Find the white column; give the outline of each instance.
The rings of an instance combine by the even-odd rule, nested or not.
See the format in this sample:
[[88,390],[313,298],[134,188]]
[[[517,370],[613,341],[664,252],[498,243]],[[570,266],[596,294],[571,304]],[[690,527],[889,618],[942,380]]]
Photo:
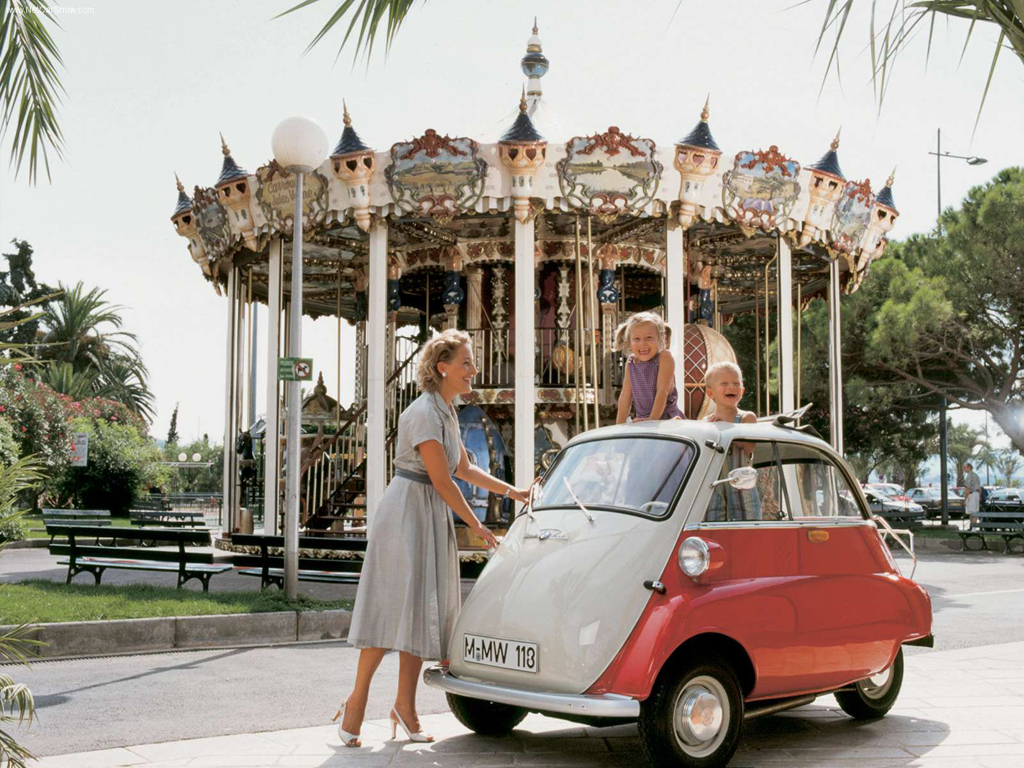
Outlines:
[[780,363],[779,373],[780,411],[784,413],[795,410],[795,393],[793,327],[792,256],[791,246],[788,239],[780,235],[777,238],[778,261],[777,266],[779,335],[778,340]]
[[535,406],[535,266],[534,262],[535,228],[533,219],[524,224],[516,220],[515,225],[515,324],[515,486],[523,489],[533,481],[535,474]]
[[280,397],[277,376],[277,366],[280,355],[279,344],[281,320],[281,273],[283,246],[281,238],[274,238],[269,245],[268,313],[266,376],[266,427],[264,445],[264,532],[268,535],[277,535],[279,530],[280,464]]
[[684,409],[686,405],[684,367],[685,297],[684,290],[684,230],[678,226],[673,227],[674,219],[666,226],[666,320],[672,331],[670,350],[676,363],[675,376],[679,408]]
[[381,219],[369,234],[369,267],[367,341],[367,409],[366,413],[367,441],[367,525],[371,527],[373,515],[385,489],[385,428],[386,420],[385,405],[386,357],[387,347],[386,330],[388,321],[387,298],[388,263],[387,258],[388,236],[387,224]]
[[835,259],[830,263],[828,300],[829,318],[829,379],[830,401],[830,433],[832,446],[839,454],[844,454],[843,423],[843,399],[841,357],[841,325],[840,300],[839,261]]
[[234,456],[235,414],[236,414],[235,399],[236,389],[235,385],[236,361],[235,346],[237,307],[237,271],[233,265],[229,267],[227,289],[227,313],[225,371],[225,404],[222,498],[223,521],[224,531],[233,532],[235,488]]

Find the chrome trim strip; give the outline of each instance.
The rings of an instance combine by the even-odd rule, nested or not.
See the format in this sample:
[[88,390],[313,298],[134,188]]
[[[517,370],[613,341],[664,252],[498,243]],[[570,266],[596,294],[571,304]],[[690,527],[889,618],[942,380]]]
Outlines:
[[533,711],[615,718],[638,718],[641,704],[637,700],[612,694],[603,695],[565,694],[524,690],[484,683],[472,682],[458,678],[440,667],[435,666],[424,670],[423,679],[426,684],[453,694],[521,707]]
[[775,528],[841,527],[876,527],[873,521],[856,518],[822,518],[801,520],[776,520],[689,523],[685,526],[683,530],[705,530],[709,531],[727,529],[731,530],[742,529],[752,529],[768,527]]

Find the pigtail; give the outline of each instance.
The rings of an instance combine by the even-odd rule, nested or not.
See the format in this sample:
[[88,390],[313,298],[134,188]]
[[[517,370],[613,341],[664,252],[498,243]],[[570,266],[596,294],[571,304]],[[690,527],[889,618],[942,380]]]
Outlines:
[[614,347],[616,351],[623,352],[628,348],[628,340],[631,327],[631,318],[619,324],[614,333]]

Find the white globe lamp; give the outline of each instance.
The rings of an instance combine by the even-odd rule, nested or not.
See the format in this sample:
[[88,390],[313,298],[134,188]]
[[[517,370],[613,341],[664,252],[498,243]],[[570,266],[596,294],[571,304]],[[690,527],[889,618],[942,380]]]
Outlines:
[[192,461],[196,463],[200,462],[202,459],[202,455],[197,452],[192,455]]
[[294,172],[308,173],[318,167],[325,160],[328,150],[328,140],[324,129],[314,120],[301,116],[294,116],[285,119],[275,129],[272,136],[272,149],[276,161],[287,170]]
[[188,455],[184,452],[180,452],[177,457],[179,462],[184,462],[188,460]]

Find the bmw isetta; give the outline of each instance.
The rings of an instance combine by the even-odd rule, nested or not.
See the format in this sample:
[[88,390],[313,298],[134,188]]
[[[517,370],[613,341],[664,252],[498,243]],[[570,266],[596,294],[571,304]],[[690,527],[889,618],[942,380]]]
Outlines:
[[654,765],[725,766],[737,747],[744,719],[803,705],[832,692],[842,709],[854,718],[880,718],[893,706],[903,681],[903,644],[931,645],[932,604],[924,589],[901,573],[882,537],[891,529],[871,518],[863,493],[842,458],[825,443],[784,416],[754,424],[661,421],[602,428],[576,437],[560,452],[545,475],[532,504],[518,516],[480,576],[454,628],[449,665],[427,668],[424,681],[446,691],[450,708],[461,723],[479,734],[508,734],[530,711],[595,726],[636,722],[646,758]]

